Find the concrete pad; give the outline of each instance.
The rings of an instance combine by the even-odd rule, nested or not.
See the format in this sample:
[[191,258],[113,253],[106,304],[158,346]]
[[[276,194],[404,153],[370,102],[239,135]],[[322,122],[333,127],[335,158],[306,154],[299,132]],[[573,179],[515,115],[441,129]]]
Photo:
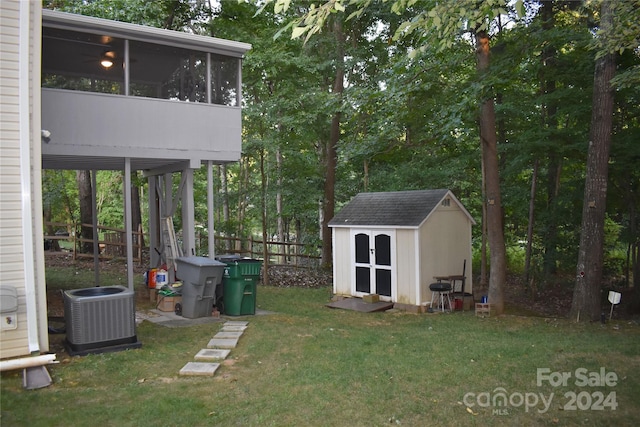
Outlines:
[[188,362],[179,372],[180,375],[191,376],[213,376],[220,365],[219,363]]
[[249,322],[247,321],[226,321],[224,324],[224,326],[247,326]]
[[221,328],[221,332],[241,332],[247,329],[249,327],[245,326],[232,326],[234,325],[227,326],[226,324]]
[[338,308],[357,311],[362,312],[368,312],[385,311],[394,307],[394,302],[386,302],[382,301],[375,303],[365,303],[362,299],[358,298],[347,298],[337,301],[326,304],[327,307],[334,308]]
[[238,338],[233,338],[223,339],[215,338],[210,340],[207,346],[207,348],[229,349],[232,349],[236,347],[238,342]]
[[222,331],[217,333],[214,337],[214,338],[221,339],[228,339],[239,338],[241,337],[243,333],[242,331],[238,332],[230,332]]
[[194,357],[196,361],[209,361],[214,360],[225,359],[229,354],[231,350],[225,349],[201,349]]
[[140,323],[145,320],[160,326],[172,328],[186,327],[205,324],[223,322],[223,319],[210,316],[191,319],[179,316],[172,312],[163,312],[157,309],[152,309],[144,312],[140,311],[136,312],[136,322]]

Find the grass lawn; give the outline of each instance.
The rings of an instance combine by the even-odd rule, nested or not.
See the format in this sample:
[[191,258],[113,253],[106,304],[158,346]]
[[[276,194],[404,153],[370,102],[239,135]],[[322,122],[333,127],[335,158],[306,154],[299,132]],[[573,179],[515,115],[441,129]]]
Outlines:
[[[363,313],[325,308],[331,294],[329,289],[258,287],[258,306],[275,314],[245,317],[250,326],[214,377],[180,377],[177,372],[220,330],[222,323],[170,329],[144,321],[137,330],[142,349],[82,357],[57,356],[62,362],[49,368],[54,384],[34,392],[23,389],[20,371],[2,373],[0,425],[4,426],[270,426],[497,425],[592,425],[631,426],[640,425],[640,327],[636,322],[616,321],[611,323],[578,325],[562,320],[512,316],[480,319],[470,312],[449,314]],[[549,368],[548,379],[537,385],[537,369]],[[506,396],[506,405],[499,406],[500,396]],[[565,384],[553,383],[564,374]]]

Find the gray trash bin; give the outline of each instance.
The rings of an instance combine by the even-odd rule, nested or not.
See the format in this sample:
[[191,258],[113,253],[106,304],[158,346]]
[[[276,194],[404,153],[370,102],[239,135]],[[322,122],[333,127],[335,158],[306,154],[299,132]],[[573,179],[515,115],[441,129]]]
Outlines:
[[221,284],[226,264],[220,262],[209,258],[203,257],[191,256],[176,258],[176,264],[177,268],[176,275],[183,281],[182,290],[182,316],[188,318],[194,318],[211,316],[216,293],[217,286]]

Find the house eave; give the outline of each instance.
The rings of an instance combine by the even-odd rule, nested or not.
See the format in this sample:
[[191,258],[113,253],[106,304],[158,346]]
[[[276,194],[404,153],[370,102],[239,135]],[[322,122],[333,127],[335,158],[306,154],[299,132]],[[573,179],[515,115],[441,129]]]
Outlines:
[[189,48],[202,51],[221,54],[234,57],[242,58],[246,52],[251,49],[251,44],[206,36],[121,22],[45,9],[42,9],[42,26],[46,27],[90,33],[101,33],[105,35],[131,40],[164,44],[184,48]]

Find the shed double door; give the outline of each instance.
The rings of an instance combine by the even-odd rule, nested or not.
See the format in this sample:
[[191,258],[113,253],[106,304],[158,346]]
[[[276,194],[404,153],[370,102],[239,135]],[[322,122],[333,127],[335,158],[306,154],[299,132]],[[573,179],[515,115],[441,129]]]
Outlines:
[[355,296],[363,296],[367,294],[378,294],[386,300],[392,300],[394,291],[395,261],[395,233],[391,230],[352,230],[353,248],[353,267],[352,274]]

